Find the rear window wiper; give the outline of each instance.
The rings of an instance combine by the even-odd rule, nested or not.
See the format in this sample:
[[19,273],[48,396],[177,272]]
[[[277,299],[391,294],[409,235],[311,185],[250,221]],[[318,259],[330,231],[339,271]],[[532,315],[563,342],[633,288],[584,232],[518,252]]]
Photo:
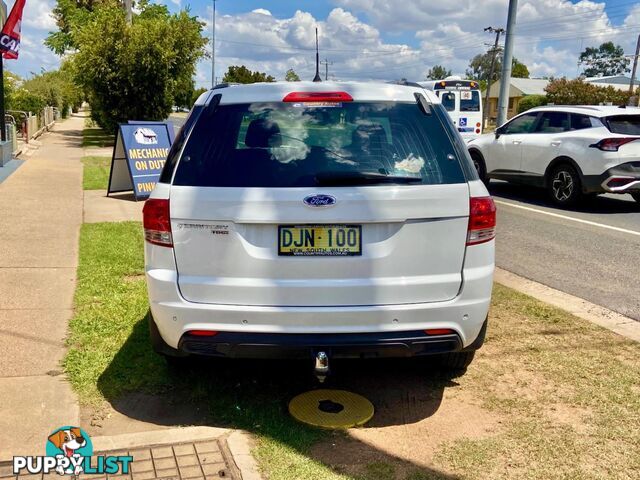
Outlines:
[[385,183],[399,183],[403,184],[414,183],[422,183],[422,176],[405,176],[387,175],[382,173],[370,172],[358,172],[328,171],[315,174],[316,183],[323,186],[340,185],[369,185]]

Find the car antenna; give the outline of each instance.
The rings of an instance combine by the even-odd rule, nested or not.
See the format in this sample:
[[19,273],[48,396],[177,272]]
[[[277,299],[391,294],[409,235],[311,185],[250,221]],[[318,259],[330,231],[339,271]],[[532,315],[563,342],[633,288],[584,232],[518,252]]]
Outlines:
[[316,40],[316,71],[315,76],[313,80],[313,82],[320,82],[322,81],[319,73],[319,55],[318,34],[318,29],[317,26],[315,30]]

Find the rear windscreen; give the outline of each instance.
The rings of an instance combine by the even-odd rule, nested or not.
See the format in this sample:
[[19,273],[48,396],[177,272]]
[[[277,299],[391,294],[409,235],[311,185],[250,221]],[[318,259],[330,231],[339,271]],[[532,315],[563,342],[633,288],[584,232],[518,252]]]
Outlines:
[[361,185],[363,177],[393,184],[441,184],[466,182],[453,144],[442,124],[440,115],[425,115],[416,103],[367,103],[345,102],[341,103],[262,103],[225,105],[203,111],[196,123],[182,153],[173,182],[176,185],[234,187],[313,187],[333,177],[345,179],[338,185]]
[[607,122],[609,130],[613,133],[632,135],[640,135],[640,115],[619,115],[615,116],[607,117]]
[[480,92],[476,90],[470,91],[460,91],[460,112],[480,112]]

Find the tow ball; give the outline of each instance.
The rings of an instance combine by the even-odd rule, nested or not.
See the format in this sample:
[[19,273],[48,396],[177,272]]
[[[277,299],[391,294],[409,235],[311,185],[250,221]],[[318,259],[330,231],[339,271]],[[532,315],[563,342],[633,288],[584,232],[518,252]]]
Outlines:
[[315,360],[314,374],[319,382],[320,383],[324,383],[328,375],[330,370],[329,363],[329,358],[327,354],[323,351],[319,351],[316,355]]

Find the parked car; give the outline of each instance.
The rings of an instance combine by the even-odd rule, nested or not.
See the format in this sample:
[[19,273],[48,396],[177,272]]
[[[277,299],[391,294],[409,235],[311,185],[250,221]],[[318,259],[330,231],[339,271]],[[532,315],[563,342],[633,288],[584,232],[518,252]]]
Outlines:
[[495,206],[483,183],[479,180],[464,145],[436,95],[421,88],[387,84],[286,82],[221,87],[201,95],[172,147],[158,185],[144,207],[145,263],[151,314],[150,329],[155,350],[171,359],[192,355],[263,358],[267,357],[308,358],[410,356],[433,355],[445,368],[465,369],[484,340],[494,267]]
[[576,204],[584,194],[617,193],[630,193],[636,201],[640,203],[640,109],[632,107],[590,106],[548,106],[531,109],[515,117],[497,129],[494,134],[485,135],[469,143],[468,148],[477,170],[482,180],[497,179],[546,188],[553,202],[562,206]]

